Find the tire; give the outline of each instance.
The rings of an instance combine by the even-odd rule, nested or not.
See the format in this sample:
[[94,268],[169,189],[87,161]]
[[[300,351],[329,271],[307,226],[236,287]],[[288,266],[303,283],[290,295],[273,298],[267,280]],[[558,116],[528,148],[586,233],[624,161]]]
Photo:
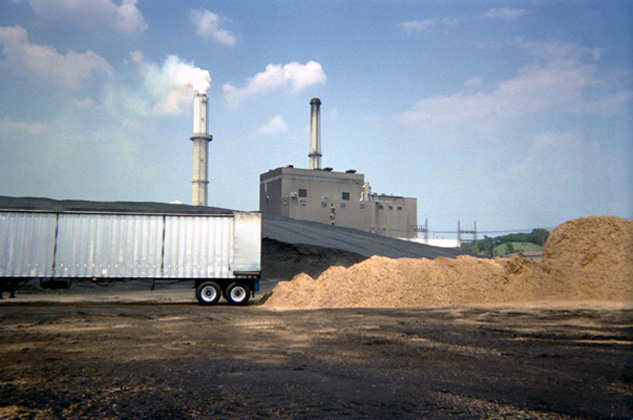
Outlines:
[[247,304],[250,298],[251,291],[247,286],[241,283],[236,282],[228,286],[225,292],[225,297],[230,304],[237,305],[243,305]]
[[198,285],[196,289],[196,297],[200,305],[211,305],[216,304],[219,300],[221,296],[221,289],[215,282],[207,281]]

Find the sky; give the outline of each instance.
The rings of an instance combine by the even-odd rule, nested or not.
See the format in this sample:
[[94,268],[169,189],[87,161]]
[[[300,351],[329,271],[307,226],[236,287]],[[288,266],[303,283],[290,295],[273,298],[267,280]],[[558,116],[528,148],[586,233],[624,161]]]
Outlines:
[[355,169],[371,184],[373,192],[417,198],[419,225],[427,221],[432,237],[453,237],[459,223],[489,236],[538,228],[551,229],[567,220],[592,215],[614,215],[633,219],[633,0],[550,1],[267,0],[206,1],[94,0],[0,0],[0,195],[112,201],[191,202],[193,109],[193,91],[208,89],[209,107],[209,206],[258,211],[259,174],[284,165],[308,168],[310,99],[321,98],[322,165],[340,171]]

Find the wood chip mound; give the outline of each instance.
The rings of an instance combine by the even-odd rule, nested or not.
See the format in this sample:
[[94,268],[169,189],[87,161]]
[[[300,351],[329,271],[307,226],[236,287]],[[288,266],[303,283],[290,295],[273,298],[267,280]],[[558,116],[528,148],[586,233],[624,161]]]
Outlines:
[[505,304],[539,302],[576,302],[603,301],[627,304],[633,304],[633,221],[613,216],[593,216],[572,220],[562,224],[552,231],[544,248],[543,262],[539,263],[520,257],[487,259],[465,256],[454,258],[419,259],[405,258],[397,259],[375,256],[348,268],[336,266],[330,268],[315,279],[306,274],[299,274],[290,281],[280,282],[263,305],[275,309],[337,308],[350,307],[433,307],[458,305]]

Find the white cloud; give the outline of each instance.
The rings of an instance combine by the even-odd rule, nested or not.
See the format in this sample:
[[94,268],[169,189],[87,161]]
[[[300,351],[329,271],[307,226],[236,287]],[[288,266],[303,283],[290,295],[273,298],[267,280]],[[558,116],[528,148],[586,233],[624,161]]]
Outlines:
[[264,72],[259,73],[248,80],[247,85],[243,88],[237,88],[228,83],[223,86],[224,96],[230,106],[236,106],[244,99],[269,90],[290,88],[294,92],[298,92],[316,84],[325,84],[327,77],[320,64],[313,61],[311,61],[304,65],[294,62],[289,63],[285,65],[275,64],[269,64]]
[[600,57],[600,48],[592,48],[580,47],[576,44],[567,42],[544,42],[530,41],[519,38],[517,38],[508,43],[509,46],[514,46],[523,50],[535,58],[540,60],[547,61],[559,60],[563,59],[577,61],[597,61]]
[[258,129],[258,134],[268,135],[272,135],[281,133],[287,131],[287,124],[281,115],[276,115],[264,126]]
[[581,159],[578,157],[586,147],[583,147],[583,140],[579,133],[575,132],[555,132],[549,131],[536,135],[533,139],[530,148],[523,161],[511,165],[508,169],[509,174],[514,176],[525,177],[539,175],[543,175],[548,178],[558,181],[565,181],[571,177],[573,172],[579,172],[577,167]]
[[495,111],[495,104],[493,96],[480,93],[472,94],[459,93],[449,96],[438,96],[426,98],[419,101],[414,105],[412,110],[402,113],[397,117],[402,123],[414,125],[421,124],[443,124],[458,123],[488,116]]
[[506,7],[503,8],[495,8],[491,9],[486,12],[485,17],[492,19],[514,20],[528,13],[526,9],[513,9]]
[[483,82],[481,78],[478,76],[476,76],[471,78],[464,83],[465,87],[469,88],[473,88],[481,86],[482,82]]
[[400,27],[407,33],[412,33],[427,32],[435,28],[436,24],[435,19],[426,19],[424,20],[419,20],[411,21],[400,23]]
[[141,13],[137,6],[137,0],[125,0],[117,2],[110,0],[29,0],[30,5],[38,16],[48,19],[58,19],[78,26],[85,30],[103,29],[115,31],[123,35],[132,35],[144,32],[148,28]]
[[[407,33],[425,33],[434,32],[438,30],[453,27],[462,23],[481,19],[481,17],[453,17],[448,16],[428,19],[414,20],[400,23],[399,25],[402,30]],[[514,20],[528,13],[526,9],[511,9],[506,7],[504,8],[494,8],[487,11],[482,17],[492,19]]]
[[130,52],[130,57],[133,63],[138,67],[142,69],[145,64],[145,59],[144,55],[141,51],[137,50]]
[[220,16],[207,10],[201,9],[199,10],[191,10],[191,17],[196,29],[196,33],[202,37],[211,39],[221,44],[233,47],[236,44],[237,40],[236,36],[228,30],[222,28]]
[[148,26],[145,22],[140,10],[136,6],[137,0],[125,0],[121,5],[116,8],[116,16],[113,22],[113,26],[121,33],[126,34],[131,34],[145,31]]
[[74,99],[73,98],[72,103],[76,108],[90,110],[98,108],[98,106],[96,102],[91,98],[87,97],[83,99]]
[[47,128],[45,124],[34,122],[14,121],[8,117],[0,118],[0,132],[7,136],[40,136],[46,132]]
[[54,47],[33,44],[29,42],[27,31],[18,25],[14,27],[0,27],[0,44],[3,44],[3,51],[5,59],[0,63],[8,68],[17,75],[25,77],[32,77],[38,80],[73,90],[81,89],[99,73],[112,74],[112,67],[105,59],[91,51],[83,53],[78,53],[71,51],[64,55],[59,53]]
[[621,91],[608,94],[600,98],[595,99],[591,101],[583,102],[581,109],[585,112],[591,114],[597,114],[614,115],[621,111],[625,106],[633,101],[633,91],[630,90],[626,91]]
[[[93,126],[81,112],[69,112],[59,116],[48,125],[0,119],[0,179],[14,181],[2,183],[3,193],[10,195],[36,195],[67,198],[79,195],[86,199],[98,199],[98,195],[109,194],[113,197],[120,197],[126,189],[134,185],[149,185],[156,176],[155,168],[143,161],[143,152],[147,152],[147,129],[135,135],[121,128],[121,120],[113,118],[108,122],[107,127]],[[89,191],[84,188],[88,183],[94,187]],[[14,132],[4,131],[7,126],[12,127]]]
[[582,129],[560,130],[548,130],[528,137],[525,151],[513,153],[517,145],[509,145],[504,154],[507,160],[515,158],[496,179],[504,200],[518,212],[534,213],[542,217],[558,213],[576,213],[574,217],[590,214],[608,214],[614,211],[630,215],[631,203],[630,153],[623,153],[610,145],[603,147],[605,142]]
[[[494,91],[489,93],[479,92],[460,92],[450,95],[425,98],[417,102],[412,109],[397,116],[398,121],[408,125],[445,124],[470,124],[483,120],[495,120],[499,122],[522,116],[546,112],[580,112],[598,108],[593,105],[605,101],[604,97],[596,97],[590,105],[586,101],[586,91],[602,84],[597,75],[597,67],[594,61],[599,54],[569,44],[551,43],[521,43],[516,45],[527,51],[536,59],[535,63],[521,68],[515,77],[500,82]],[[615,104],[622,104],[632,97],[630,93],[625,94],[609,93],[610,101],[604,102],[610,106],[603,108],[603,113],[613,109]]]

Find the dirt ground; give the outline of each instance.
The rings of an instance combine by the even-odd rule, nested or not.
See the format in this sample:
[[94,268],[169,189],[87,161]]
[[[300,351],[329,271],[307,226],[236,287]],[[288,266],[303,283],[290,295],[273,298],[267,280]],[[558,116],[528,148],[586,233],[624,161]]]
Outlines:
[[[13,299],[0,300],[0,418],[17,419],[246,419],[510,419],[633,418],[633,309],[586,304],[570,307],[544,306],[484,307],[465,306],[425,309],[350,308],[278,311],[253,303],[246,307],[196,305],[192,288],[175,285],[151,291],[146,289],[130,290],[124,286],[95,291],[80,287],[67,291],[42,293],[27,289]],[[264,291],[273,289],[275,281],[264,282]]]

